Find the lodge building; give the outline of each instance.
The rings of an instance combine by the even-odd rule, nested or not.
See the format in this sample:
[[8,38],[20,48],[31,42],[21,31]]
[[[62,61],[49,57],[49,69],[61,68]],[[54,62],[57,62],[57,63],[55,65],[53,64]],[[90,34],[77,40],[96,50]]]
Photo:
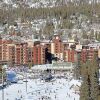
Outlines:
[[[31,65],[44,64],[50,62],[46,60],[50,60],[52,59],[52,56],[57,58],[57,61],[71,62],[74,63],[78,61],[79,60],[83,61],[81,62],[86,62],[88,60],[92,60],[94,57],[95,52],[98,52],[98,58],[100,54],[100,50],[99,49],[95,50],[95,49],[90,47],[86,48],[82,48],[82,46],[78,46],[76,42],[74,41],[72,42],[61,39],[62,38],[58,35],[54,35],[51,40],[33,41],[19,42],[15,42],[12,40],[7,39],[9,40],[2,39],[0,36],[0,61],[8,61],[11,66],[16,65]],[[75,49],[78,48],[79,48],[79,50]],[[51,57],[51,58],[48,58],[48,56]]]

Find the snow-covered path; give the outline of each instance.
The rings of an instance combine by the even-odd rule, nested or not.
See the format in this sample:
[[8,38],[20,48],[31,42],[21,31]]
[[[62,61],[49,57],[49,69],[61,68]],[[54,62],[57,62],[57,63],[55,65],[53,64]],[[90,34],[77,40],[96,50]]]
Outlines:
[[[39,79],[36,79],[32,80],[28,80],[27,85],[27,93],[26,90],[26,82],[21,81],[19,82],[17,83],[19,84],[14,84],[4,89],[4,90],[5,99],[3,100],[79,100],[79,95],[74,93],[74,91],[72,90],[70,90],[70,82],[68,80],[64,79],[56,79],[55,81],[51,82],[45,82],[39,80]],[[0,89],[0,98],[3,98],[2,97],[2,92]],[[3,99],[1,99],[0,99],[1,100]]]

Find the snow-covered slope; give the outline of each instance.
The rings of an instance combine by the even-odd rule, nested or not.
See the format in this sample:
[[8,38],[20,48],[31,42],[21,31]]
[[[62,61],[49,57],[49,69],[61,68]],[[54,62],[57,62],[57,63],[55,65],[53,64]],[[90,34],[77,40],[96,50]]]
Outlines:
[[[43,7],[41,8],[46,7],[51,7],[58,6],[64,4],[64,5],[70,3],[68,2],[72,2],[76,4],[80,4],[79,3],[80,0],[0,0],[0,5],[3,4],[1,5],[5,4],[8,5],[12,5],[12,7],[18,7],[20,5],[26,6],[29,7],[36,7],[34,8]],[[93,2],[91,1],[93,0],[87,0],[84,2],[89,3]],[[99,1],[100,3],[100,0],[95,1],[98,3]],[[82,2],[83,2],[83,1],[82,0]],[[14,5],[15,5],[16,6],[14,6]]]
[[[12,8],[13,7],[18,7],[20,5],[30,7],[34,8],[33,7],[37,8],[42,7],[52,7],[56,5],[57,0],[0,0],[0,5],[3,4],[1,5],[5,4],[8,5],[12,5]],[[17,5],[15,6],[13,6],[13,5]]]
[[3,0],[4,3],[8,4],[12,4],[13,3],[12,0]]

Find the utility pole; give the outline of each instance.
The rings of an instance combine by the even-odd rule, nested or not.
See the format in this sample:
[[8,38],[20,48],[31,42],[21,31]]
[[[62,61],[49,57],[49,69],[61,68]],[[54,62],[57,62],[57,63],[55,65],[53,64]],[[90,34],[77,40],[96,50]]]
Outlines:
[[27,76],[27,68],[28,67],[24,66],[24,70],[25,76],[25,81],[22,82],[25,82],[26,94],[27,92],[27,81],[28,83]]
[[27,81],[28,83],[27,78],[27,72],[26,75],[26,94],[27,92]]

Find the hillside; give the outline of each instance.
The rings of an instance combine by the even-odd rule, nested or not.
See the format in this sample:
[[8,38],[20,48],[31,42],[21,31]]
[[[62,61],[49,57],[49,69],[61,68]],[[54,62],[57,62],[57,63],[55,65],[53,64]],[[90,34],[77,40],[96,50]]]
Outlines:
[[0,3],[1,7],[4,6],[10,6],[14,8],[17,8],[21,6],[32,8],[35,8],[33,7],[38,8],[43,7],[41,8],[49,7],[53,7],[63,5],[67,5],[72,4],[77,5],[86,3],[87,4],[96,3],[100,3],[100,1],[98,0],[0,0]]
[[[20,35],[25,36],[29,35],[31,36],[33,34],[44,35],[42,34],[51,36],[52,34],[57,33],[61,35],[67,33],[67,37],[73,38],[77,40],[77,39],[81,39],[81,37],[86,38],[84,39],[90,38],[92,39],[97,38],[95,39],[99,38],[99,36],[95,36],[92,34],[94,30],[95,32],[98,31],[99,31],[99,26],[100,19],[99,21],[100,15],[99,11],[100,7],[100,4],[98,3],[96,4],[98,1],[90,3],[91,0],[84,0],[84,2],[80,0],[71,0],[71,2],[68,1],[70,0],[52,0],[52,3],[51,0],[1,0],[0,5],[1,5],[0,14],[0,27],[1,25],[0,31],[1,31],[0,33],[9,33],[10,29],[11,31],[10,27],[14,26],[15,28],[15,25],[17,29],[16,30],[21,32],[22,34]],[[26,22],[30,23],[29,27],[23,29],[22,26],[23,23],[28,23]]]

